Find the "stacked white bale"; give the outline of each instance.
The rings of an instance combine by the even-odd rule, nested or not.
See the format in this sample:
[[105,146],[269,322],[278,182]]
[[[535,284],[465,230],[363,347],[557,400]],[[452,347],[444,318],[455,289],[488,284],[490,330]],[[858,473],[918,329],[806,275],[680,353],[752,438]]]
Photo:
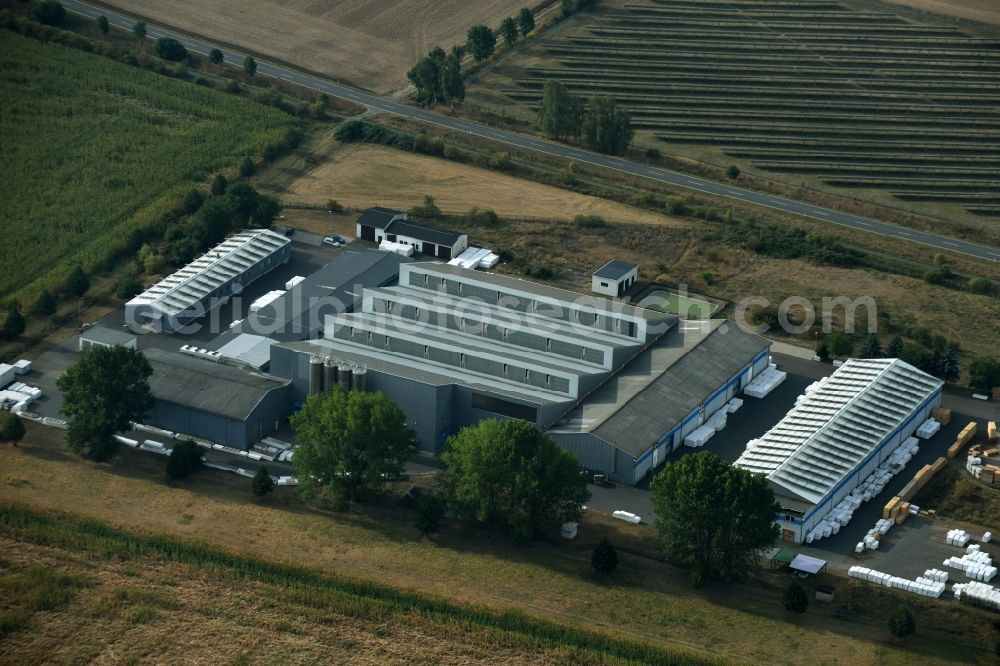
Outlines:
[[707,424],[700,427],[686,436],[683,443],[687,446],[696,448],[704,445],[716,433],[716,429],[712,426]]
[[784,371],[777,370],[773,363],[749,383],[743,392],[747,395],[756,398],[763,398],[776,388],[786,379],[787,375]]
[[935,598],[939,598],[947,586],[942,582],[922,577],[915,581],[900,577],[887,574],[861,566],[852,566],[849,570],[849,576],[886,586],[895,589],[900,589],[924,596]]
[[981,539],[982,543],[989,543],[991,539],[992,535],[990,531],[985,531]]
[[941,426],[939,422],[933,418],[929,418],[918,427],[915,433],[918,438],[924,439],[928,439],[934,436],[939,431]]
[[739,398],[733,397],[727,404],[726,409],[728,413],[734,413],[740,409],[743,404],[743,400]]
[[965,547],[970,540],[970,535],[963,530],[957,529],[948,530],[946,537],[946,542],[950,545],[961,547]]
[[964,603],[991,609],[996,610],[1000,610],[1000,590],[992,586],[978,582],[955,584],[953,589],[956,599]]
[[924,571],[924,577],[940,583],[947,583],[949,576],[948,572],[934,568]]

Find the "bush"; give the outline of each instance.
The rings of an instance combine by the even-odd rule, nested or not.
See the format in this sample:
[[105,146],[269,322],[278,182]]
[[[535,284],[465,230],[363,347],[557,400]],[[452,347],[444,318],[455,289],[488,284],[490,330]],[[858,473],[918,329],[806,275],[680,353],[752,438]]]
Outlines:
[[726,174],[730,179],[735,180],[740,177],[741,171],[738,166],[734,165],[729,165],[726,171]]
[[908,609],[904,606],[900,605],[890,615],[888,621],[888,627],[893,636],[902,639],[914,633],[916,629],[914,618]]
[[607,538],[603,538],[592,551],[591,563],[594,570],[601,574],[608,575],[612,573],[617,567],[619,562],[617,552],[613,545],[609,542]]
[[32,11],[31,16],[33,20],[48,26],[61,26],[65,21],[66,12],[61,2],[50,0],[46,0],[42,2]]
[[420,533],[425,536],[435,533],[440,529],[441,521],[444,516],[445,510],[445,505],[441,498],[437,496],[421,496],[417,503],[417,510],[415,520],[415,526]]
[[218,196],[224,195],[228,187],[228,181],[223,174],[217,174],[214,178],[211,184],[210,190],[213,195]]
[[64,292],[71,297],[79,298],[85,294],[90,288],[90,281],[88,277],[84,272],[81,266],[77,265],[70,273],[64,282],[63,287]]
[[489,167],[497,170],[506,171],[510,169],[512,165],[512,160],[510,154],[507,152],[497,152],[490,156],[488,162]]
[[187,51],[183,44],[173,38],[165,37],[157,39],[156,44],[156,52],[159,57],[165,60],[174,61],[181,61],[187,58]]
[[581,214],[574,217],[574,222],[578,227],[586,229],[602,228],[608,226],[602,216],[594,214]]
[[11,413],[5,419],[2,427],[0,427],[0,441],[12,442],[15,446],[23,439],[25,433],[25,426],[20,418],[17,414]]
[[183,212],[190,215],[196,212],[201,206],[204,201],[204,196],[197,188],[192,188],[185,194],[182,205]]
[[798,583],[793,581],[786,590],[783,601],[785,609],[791,612],[802,613],[807,610],[809,603],[809,598],[804,588]]
[[36,299],[31,310],[36,314],[41,315],[50,315],[56,312],[58,304],[55,295],[48,289],[44,289]]
[[924,279],[927,283],[935,285],[943,285],[947,283],[952,279],[953,275],[952,271],[946,264],[936,269],[928,271],[924,274]]
[[[244,157],[241,163],[239,168],[239,172],[242,177],[246,178],[250,177],[254,175],[255,169],[253,162],[249,157]],[[266,155],[264,159],[267,159]]]
[[662,158],[662,154],[660,150],[656,148],[648,148],[645,153],[645,157],[649,160],[653,161],[657,161]]
[[224,59],[224,54],[221,50],[217,48],[212,48],[209,53],[209,59],[211,63],[215,64],[219,64],[223,63]]
[[115,289],[115,293],[118,298],[122,300],[127,300],[134,296],[142,291],[142,283],[134,276],[128,275],[121,278],[116,284]]
[[166,468],[167,475],[172,479],[179,480],[187,477],[201,466],[203,462],[203,456],[201,448],[194,441],[187,440],[176,443],[168,457]]
[[549,280],[555,276],[556,272],[553,268],[542,263],[541,265],[534,265],[526,269],[525,272],[529,277],[535,277],[542,280]]
[[487,226],[492,226],[498,222],[498,215],[491,209],[486,208],[474,207],[466,214],[466,219],[470,222]]
[[974,278],[969,280],[969,288],[976,293],[987,294],[992,294],[995,290],[995,286],[991,280],[984,278]]
[[442,155],[447,159],[454,160],[460,158],[460,153],[458,149],[452,144],[446,143],[443,148]]
[[275,484],[267,469],[264,465],[260,465],[251,483],[251,489],[254,496],[259,497],[263,497],[269,493],[274,489]]
[[331,198],[327,203],[327,208],[329,213],[339,213],[343,211],[343,206],[337,201]]

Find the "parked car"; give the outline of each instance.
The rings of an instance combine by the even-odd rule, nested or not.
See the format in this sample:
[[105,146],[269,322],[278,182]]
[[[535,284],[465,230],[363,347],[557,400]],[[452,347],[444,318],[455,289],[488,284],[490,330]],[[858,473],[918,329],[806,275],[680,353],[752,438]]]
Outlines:
[[340,247],[346,244],[347,240],[341,236],[335,235],[324,237],[323,242],[325,244],[334,247]]

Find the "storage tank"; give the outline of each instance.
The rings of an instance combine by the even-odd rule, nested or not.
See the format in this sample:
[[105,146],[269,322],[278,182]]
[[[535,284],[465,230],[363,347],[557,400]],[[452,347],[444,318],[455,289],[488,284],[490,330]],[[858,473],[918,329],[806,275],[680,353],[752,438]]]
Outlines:
[[319,393],[323,390],[322,382],[323,378],[323,367],[322,360],[317,357],[311,357],[309,368],[309,394],[312,395]]
[[341,364],[338,368],[338,377],[341,388],[346,391],[351,390],[352,378],[351,367],[345,364]]
[[338,381],[338,373],[336,363],[328,358],[324,364],[323,372],[324,376],[324,391],[331,391]]
[[366,378],[367,370],[363,367],[355,367],[352,372],[353,378],[353,390],[363,392],[366,390]]

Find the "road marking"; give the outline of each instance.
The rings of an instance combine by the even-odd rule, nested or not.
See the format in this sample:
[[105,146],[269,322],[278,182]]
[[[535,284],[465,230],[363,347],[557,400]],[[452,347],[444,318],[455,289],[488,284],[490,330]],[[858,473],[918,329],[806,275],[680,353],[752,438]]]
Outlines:
[[955,247],[960,247],[960,245],[951,241],[943,240],[942,242],[943,244]]
[[830,217],[830,214],[825,212],[821,210],[815,210],[814,213],[825,217]]
[[857,220],[856,223],[867,227],[870,227],[873,226],[869,223],[861,220]]
[[900,230],[899,233],[900,234],[906,236],[910,236],[910,233],[905,231]]

